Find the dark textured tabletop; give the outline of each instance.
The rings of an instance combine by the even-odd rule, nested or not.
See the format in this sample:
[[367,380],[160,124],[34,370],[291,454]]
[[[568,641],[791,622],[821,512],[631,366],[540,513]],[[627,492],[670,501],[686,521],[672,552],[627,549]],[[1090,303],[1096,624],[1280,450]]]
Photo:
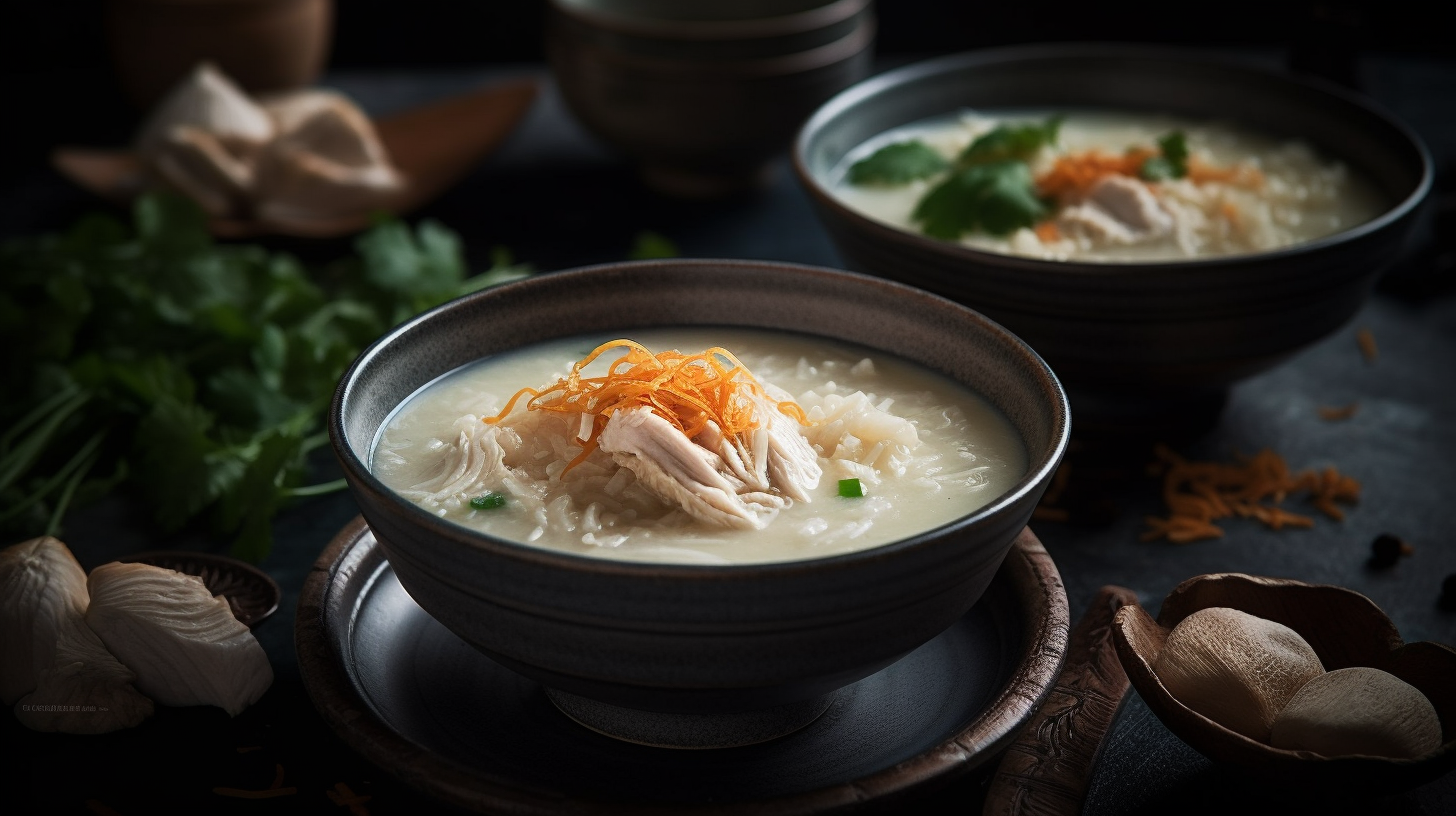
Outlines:
[[[1413,243],[1353,322],[1275,370],[1235,386],[1216,425],[1172,442],[1185,456],[1222,460],[1272,447],[1296,469],[1334,467],[1363,483],[1361,498],[1341,522],[1318,516],[1313,529],[1269,531],[1249,521],[1230,521],[1222,539],[1183,545],[1139,541],[1144,516],[1161,512],[1158,482],[1143,472],[1151,448],[1089,445],[1073,452],[1074,484],[1088,510],[1067,523],[1039,522],[1033,525],[1062,571],[1074,621],[1105,583],[1131,588],[1151,611],[1178,582],[1201,573],[1235,571],[1341,585],[1366,594],[1387,612],[1406,639],[1456,643],[1456,613],[1438,608],[1442,578],[1456,572],[1456,205],[1456,62],[1386,54],[1365,59],[1360,66],[1363,88],[1421,133],[1437,159],[1438,183]],[[340,781],[370,797],[371,814],[416,813],[429,801],[356,755],[331,732],[305,695],[293,647],[294,608],[305,574],[331,537],[358,512],[347,494],[303,500],[277,517],[273,552],[261,565],[284,590],[280,610],[255,630],[277,673],[273,687],[258,704],[233,720],[219,709],[161,709],[144,729],[86,738],[28,732],[7,715],[0,727],[6,758],[0,766],[0,799],[32,804],[13,813],[268,812],[270,803],[213,796],[213,787],[265,788],[280,765],[299,794],[270,808],[345,813],[324,794]],[[770,259],[833,266],[840,261],[783,159],[771,186],[761,193],[707,204],[659,199],[639,186],[630,165],[579,129],[547,81],[535,106],[517,133],[473,175],[422,212],[462,233],[469,257],[483,264],[497,245],[543,271],[624,259],[637,233],[647,229],[671,238],[684,256]],[[1112,727],[1083,812],[1100,816],[1171,813],[1298,812],[1306,800],[1247,782],[1215,767],[1163,728],[1133,692]],[[190,536],[163,538],[128,504],[112,500],[79,513],[62,534],[87,569],[131,552],[161,548],[222,549],[221,543]],[[0,190],[0,235],[55,229],[97,203],[39,167]],[[503,75],[503,71],[334,75],[325,79],[377,115],[463,90]],[[1456,773],[1416,790],[1375,800],[1323,802],[1326,813],[1456,814]],[[979,813],[982,779],[977,774],[927,796],[926,804],[938,813]],[[1403,537],[1415,550],[1390,569],[1368,567],[1371,540],[1386,531]],[[341,242],[280,242],[278,247],[323,258],[343,253]],[[1354,404],[1357,410],[1343,422],[1322,419],[1318,408]],[[1368,328],[1378,344],[1378,356],[1363,355],[1355,335]]]

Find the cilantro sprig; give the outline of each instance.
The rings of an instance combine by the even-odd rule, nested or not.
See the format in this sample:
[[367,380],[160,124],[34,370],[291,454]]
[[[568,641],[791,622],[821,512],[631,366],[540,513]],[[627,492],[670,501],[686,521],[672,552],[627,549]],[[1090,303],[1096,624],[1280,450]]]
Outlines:
[[1187,163],[1189,155],[1185,134],[1181,131],[1174,130],[1158,139],[1159,154],[1145,159],[1138,173],[1144,180],[1155,181],[1182,178],[1187,175]]
[[164,531],[200,522],[231,540],[234,554],[257,561],[271,549],[271,518],[293,498],[342,488],[342,482],[308,485],[308,453],[328,443],[323,418],[338,378],[363,347],[393,325],[454,296],[528,274],[500,254],[490,272],[469,278],[456,234],[428,220],[415,228],[387,220],[355,240],[356,255],[316,270],[305,269],[295,258],[254,245],[215,243],[198,208],[182,199],[149,195],[136,202],[131,226],[103,216],[85,219],[64,233],[12,240],[0,245],[0,391],[7,395],[0,407],[0,528],[16,537],[55,533],[72,507],[120,488],[139,499]]
[[1043,148],[1056,143],[1062,120],[1059,116],[1040,122],[1000,125],[978,137],[951,162],[920,140],[891,144],[850,167],[847,179],[853,184],[899,184],[945,174],[920,200],[910,216],[927,236],[954,241],[964,234],[979,231],[999,236],[1033,225],[1045,217],[1050,208],[1038,196],[1028,162]]
[[848,173],[849,182],[856,185],[895,185],[933,176],[943,172],[950,167],[950,162],[933,148],[918,139],[884,146],[868,157],[857,162],[850,167]]

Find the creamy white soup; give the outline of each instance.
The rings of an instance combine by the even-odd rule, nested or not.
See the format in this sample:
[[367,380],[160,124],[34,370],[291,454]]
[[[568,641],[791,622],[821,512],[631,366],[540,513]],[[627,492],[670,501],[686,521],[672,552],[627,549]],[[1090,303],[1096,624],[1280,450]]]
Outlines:
[[[851,151],[829,179],[834,194],[848,207],[887,224],[993,252],[1053,260],[1104,262],[1152,262],[1257,253],[1318,239],[1369,221],[1387,209],[1387,203],[1371,183],[1340,162],[1320,155],[1303,141],[1282,140],[1228,125],[1162,116],[1080,111],[1059,116],[1042,111],[993,114],[968,110],[907,125],[878,135]],[[886,173],[863,172],[883,147],[919,143],[930,150],[878,157]],[[975,164],[996,166],[971,169],[958,185],[951,180]],[[1049,124],[1048,138],[1037,144],[1038,127]],[[992,133],[974,152],[967,149]],[[977,208],[993,208],[982,217]]]
[[823,557],[874,547],[941,526],[992,502],[1020,480],[1027,468],[1025,448],[1009,422],[983,398],[943,376],[893,356],[806,335],[751,330],[682,328],[633,332],[640,350],[611,346],[577,373],[573,368],[613,336],[580,337],[546,343],[481,360],[442,377],[407,400],[382,428],[372,455],[372,470],[386,485],[441,517],[517,542],[589,556],[646,562],[717,564],[776,562]]

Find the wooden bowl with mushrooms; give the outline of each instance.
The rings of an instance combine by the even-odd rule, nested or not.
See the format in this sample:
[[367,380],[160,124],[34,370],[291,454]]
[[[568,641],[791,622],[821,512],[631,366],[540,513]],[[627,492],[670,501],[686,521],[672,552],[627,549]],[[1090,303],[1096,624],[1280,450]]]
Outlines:
[[1137,604],[1123,607],[1115,617],[1113,636],[1122,666],[1147,705],[1173,733],[1214,762],[1238,767],[1258,777],[1335,792],[1388,793],[1421,785],[1456,767],[1456,648],[1427,641],[1404,643],[1392,621],[1368,598],[1347,588],[1233,573],[1202,575],[1181,583],[1165,598],[1156,620]]

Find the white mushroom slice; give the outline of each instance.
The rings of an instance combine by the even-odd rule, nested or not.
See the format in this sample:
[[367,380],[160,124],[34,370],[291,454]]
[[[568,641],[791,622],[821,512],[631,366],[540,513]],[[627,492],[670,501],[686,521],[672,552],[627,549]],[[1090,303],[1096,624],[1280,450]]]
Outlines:
[[630,470],[645,487],[667,502],[680,506],[684,511],[705,522],[736,529],[762,529],[772,517],[771,510],[756,502],[746,502],[738,494],[739,485],[725,476],[726,466],[719,456],[696,444],[669,422],[645,407],[616,412],[606,424],[598,438],[599,448],[610,454],[616,463]]
[[268,659],[249,629],[234,617],[225,599],[212,597],[200,578],[144,564],[110,563],[93,569],[88,582],[92,600],[85,619],[110,650],[137,674],[137,687],[165,706],[218,705],[234,716],[258,699],[271,684],[274,677]]
[[163,137],[151,158],[152,170],[164,181],[192,199],[211,215],[221,217],[240,215],[252,184],[252,167],[230,154],[214,134],[192,126],[179,126],[173,128]]
[[245,155],[271,139],[274,134],[273,122],[267,113],[229,79],[211,64],[205,62],[200,64],[161,101],[142,128],[137,141],[137,149],[145,158],[153,155],[176,126],[192,126],[217,136],[234,154]]
[[277,133],[282,134],[295,130],[305,121],[324,108],[340,104],[352,107],[352,102],[348,98],[337,92],[323,89],[304,89],[300,90],[259,96],[257,102],[263,108],[273,121]]
[[18,701],[14,712],[22,724],[36,730],[78,733],[102,733],[136,725],[152,713],[152,703],[131,686],[135,675],[115,659],[83,621],[88,602],[85,573],[67,547],[54,537],[41,537],[0,550],[0,696],[7,705]]
[[1276,748],[1311,751],[1326,756],[1354,755],[1414,759],[1437,750],[1442,745],[1442,723],[1431,701],[1416,688],[1391,674],[1372,667],[1347,667],[1316,676],[1302,686],[1281,711],[1272,724],[1270,742]]
[[268,144],[257,159],[255,189],[258,216],[274,222],[304,222],[369,211],[386,205],[404,188],[404,181],[390,165],[385,151],[366,116],[342,97],[334,96],[299,120],[291,129]]

